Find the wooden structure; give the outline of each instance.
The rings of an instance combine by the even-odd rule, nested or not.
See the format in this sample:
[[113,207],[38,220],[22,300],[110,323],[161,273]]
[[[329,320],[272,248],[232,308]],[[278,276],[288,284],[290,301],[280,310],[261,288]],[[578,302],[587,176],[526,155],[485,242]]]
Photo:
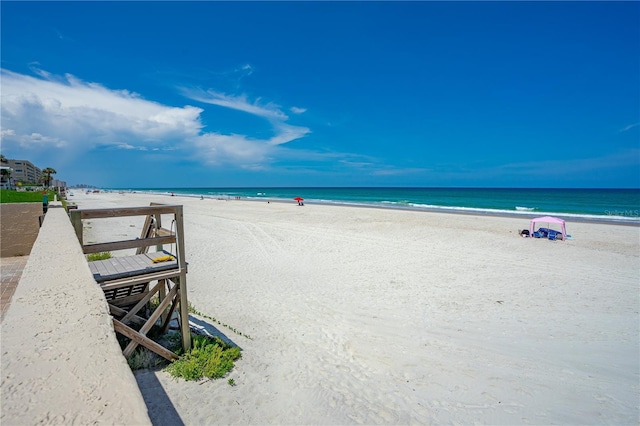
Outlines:
[[[159,320],[161,325],[161,332],[165,332],[177,307],[179,307],[178,317],[182,336],[182,346],[185,351],[191,348],[191,339],[189,325],[186,281],[187,265],[185,259],[183,215],[183,209],[181,205],[152,204],[148,207],[142,207],[107,209],[82,209],[70,211],[71,221],[79,241],[85,254],[130,249],[137,249],[134,255],[117,257],[88,263],[96,281],[103,290],[111,311],[115,331],[131,340],[122,352],[128,358],[139,344],[170,360],[177,359],[175,354],[147,337],[146,335]],[[83,220],[122,217],[124,216],[146,216],[141,237],[131,240],[84,244],[83,239]],[[159,305],[149,317],[145,318],[138,314],[157,293],[159,297]],[[171,230],[161,227],[163,215],[172,215]],[[174,253],[164,250],[164,245],[175,245]],[[137,330],[131,327],[131,322],[142,326]],[[148,253],[151,246],[156,246],[156,252]]]

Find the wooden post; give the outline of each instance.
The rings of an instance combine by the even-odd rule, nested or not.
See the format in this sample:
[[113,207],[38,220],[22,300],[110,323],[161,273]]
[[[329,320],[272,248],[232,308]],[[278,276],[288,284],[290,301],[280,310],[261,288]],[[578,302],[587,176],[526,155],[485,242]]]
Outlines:
[[[156,223],[155,224],[156,228],[156,232],[162,228],[161,218],[162,216],[161,214],[158,214],[154,215]],[[160,244],[156,246],[156,250],[158,251],[162,251],[164,247],[162,244]]]
[[[158,295],[159,299],[159,303],[162,303],[166,296],[167,290],[166,288],[168,283],[166,279],[163,279],[158,282],[161,284]],[[164,324],[167,318],[167,312],[163,312],[162,316],[161,317],[161,322]]]
[[81,217],[81,212],[77,210],[70,211],[71,222],[74,229],[79,242],[82,247],[83,245],[83,227]]
[[175,220],[176,218],[176,243],[177,247],[176,251],[178,255],[178,262],[181,273],[178,279],[180,302],[180,324],[183,343],[183,349],[185,352],[191,349],[191,339],[189,323],[188,304],[187,292],[186,275],[185,247],[184,238],[183,206],[180,205],[176,207]]

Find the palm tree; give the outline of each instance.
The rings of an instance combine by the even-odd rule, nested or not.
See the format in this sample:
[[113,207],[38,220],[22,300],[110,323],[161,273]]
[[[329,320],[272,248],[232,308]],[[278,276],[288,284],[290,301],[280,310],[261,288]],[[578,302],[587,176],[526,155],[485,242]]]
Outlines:
[[12,169],[8,167],[4,167],[4,164],[8,164],[8,161],[4,155],[0,154],[0,164],[2,164],[3,169],[0,169],[0,181],[4,188],[4,184],[7,184],[8,188],[11,188],[11,178]]
[[47,188],[50,186],[51,179],[51,175],[56,174],[57,172],[55,169],[48,167],[41,171],[45,176],[45,184]]
[[[10,180],[10,177],[12,173],[12,169],[10,168],[4,168],[0,170],[2,176],[7,178],[6,179],[6,180]],[[3,180],[5,180],[4,178]]]

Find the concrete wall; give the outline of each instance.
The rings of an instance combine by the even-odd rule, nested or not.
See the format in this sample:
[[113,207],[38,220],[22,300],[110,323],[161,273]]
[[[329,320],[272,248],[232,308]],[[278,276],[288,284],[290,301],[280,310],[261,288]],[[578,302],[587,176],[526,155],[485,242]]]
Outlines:
[[0,393],[1,401],[0,424],[150,424],[146,406],[134,377],[123,356],[112,327],[112,322],[103,293],[94,281],[66,213],[60,203],[51,203],[46,217],[1,327],[1,377]]
[[0,205],[0,257],[24,256],[29,254],[38,235],[39,229],[39,224],[38,217],[43,214],[43,208],[42,203],[5,203]]

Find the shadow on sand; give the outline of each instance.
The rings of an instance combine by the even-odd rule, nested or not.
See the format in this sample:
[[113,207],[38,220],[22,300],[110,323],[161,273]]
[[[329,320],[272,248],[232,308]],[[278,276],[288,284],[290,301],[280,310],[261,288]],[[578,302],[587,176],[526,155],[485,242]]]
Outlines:
[[[239,347],[238,345],[216,327],[208,322],[190,313],[189,318],[190,328],[197,333],[211,337],[219,337],[223,341],[228,344],[235,347]],[[242,350],[241,346],[239,350]]]
[[[156,375],[159,371],[149,370],[141,370],[133,372],[147,407],[148,414],[154,426],[184,426],[184,423]],[[218,337],[226,343],[233,346],[239,346],[217,328],[208,322],[193,315],[189,315],[190,329],[194,332],[211,337]]]
[[150,370],[141,370],[133,372],[145,402],[150,420],[154,426],[174,425],[179,426],[184,426],[184,423],[179,415],[170,399],[156,376],[154,371]]

